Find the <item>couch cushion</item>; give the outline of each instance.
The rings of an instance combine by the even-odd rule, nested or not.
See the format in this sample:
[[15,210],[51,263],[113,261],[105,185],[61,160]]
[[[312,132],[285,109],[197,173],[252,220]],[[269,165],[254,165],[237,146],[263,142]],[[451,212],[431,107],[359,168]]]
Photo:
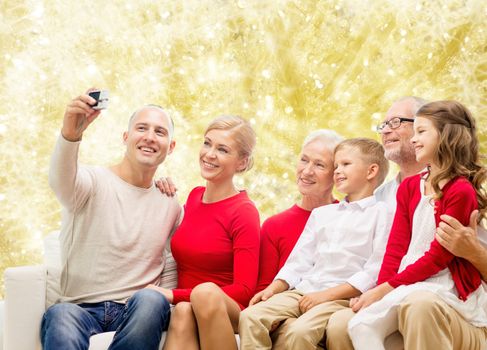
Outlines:
[[[90,343],[89,350],[107,350],[112,340],[115,333],[116,332],[104,332],[106,333],[101,333],[90,337]],[[166,332],[163,332],[159,349],[162,349],[165,340]]]
[[59,231],[53,231],[44,238],[44,264],[47,270],[46,295],[46,308],[52,305],[59,299],[60,293],[60,286],[61,262],[60,250]]

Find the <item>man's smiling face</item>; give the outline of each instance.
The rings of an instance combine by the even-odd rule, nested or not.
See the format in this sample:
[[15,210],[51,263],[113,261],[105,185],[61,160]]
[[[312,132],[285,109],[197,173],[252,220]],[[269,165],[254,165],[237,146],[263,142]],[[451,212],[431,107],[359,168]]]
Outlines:
[[[413,127],[413,123],[409,122],[402,122],[398,128],[392,129],[387,125],[381,132],[381,138],[385,151],[385,157],[390,160],[396,163],[400,163],[411,159],[415,159],[415,154],[414,149],[410,141],[414,134]],[[414,118],[414,114],[412,112],[414,105],[414,100],[407,100],[399,101],[393,104],[386,114],[386,117],[384,121],[388,121],[395,117]]]
[[124,133],[124,141],[127,147],[126,156],[134,166],[141,166],[151,168],[156,167],[163,162],[167,155],[172,152],[175,142],[171,140],[169,118],[161,109],[154,107],[148,107],[140,110],[130,123],[129,130]]

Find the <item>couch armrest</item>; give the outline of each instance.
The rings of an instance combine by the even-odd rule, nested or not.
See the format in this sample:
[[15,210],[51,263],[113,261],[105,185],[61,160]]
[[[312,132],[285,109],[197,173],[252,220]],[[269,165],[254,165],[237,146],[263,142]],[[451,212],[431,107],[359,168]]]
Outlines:
[[177,288],[177,265],[175,261],[171,252],[165,252],[165,265],[160,280],[160,286],[169,289],[173,289]]
[[4,324],[4,301],[2,300],[0,300],[0,350],[4,349],[3,348],[3,342]]
[[6,269],[4,275],[5,288],[4,313],[4,349],[33,350],[41,349],[40,338],[40,326],[43,314],[45,311],[47,269],[44,265],[33,266],[15,267]]

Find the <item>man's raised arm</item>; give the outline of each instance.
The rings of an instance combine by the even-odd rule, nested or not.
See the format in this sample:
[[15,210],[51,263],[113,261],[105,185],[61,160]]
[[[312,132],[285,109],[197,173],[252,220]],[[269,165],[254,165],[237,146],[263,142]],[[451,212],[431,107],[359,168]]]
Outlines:
[[82,183],[82,179],[78,175],[78,167],[77,163],[79,144],[81,140],[83,133],[86,129],[100,113],[90,107],[97,101],[86,94],[77,97],[70,102],[67,107],[64,116],[61,134],[56,144],[51,160],[49,174],[49,184],[64,207],[73,212],[76,208],[88,192],[89,191],[83,191],[82,186],[78,189],[82,192],[75,195],[77,188]]

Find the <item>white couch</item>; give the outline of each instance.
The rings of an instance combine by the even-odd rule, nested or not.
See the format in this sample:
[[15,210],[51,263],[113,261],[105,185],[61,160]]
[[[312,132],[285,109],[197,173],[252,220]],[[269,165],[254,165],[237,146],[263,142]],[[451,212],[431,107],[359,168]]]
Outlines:
[[4,301],[2,300],[0,300],[0,350],[3,350],[3,329],[4,311]]

